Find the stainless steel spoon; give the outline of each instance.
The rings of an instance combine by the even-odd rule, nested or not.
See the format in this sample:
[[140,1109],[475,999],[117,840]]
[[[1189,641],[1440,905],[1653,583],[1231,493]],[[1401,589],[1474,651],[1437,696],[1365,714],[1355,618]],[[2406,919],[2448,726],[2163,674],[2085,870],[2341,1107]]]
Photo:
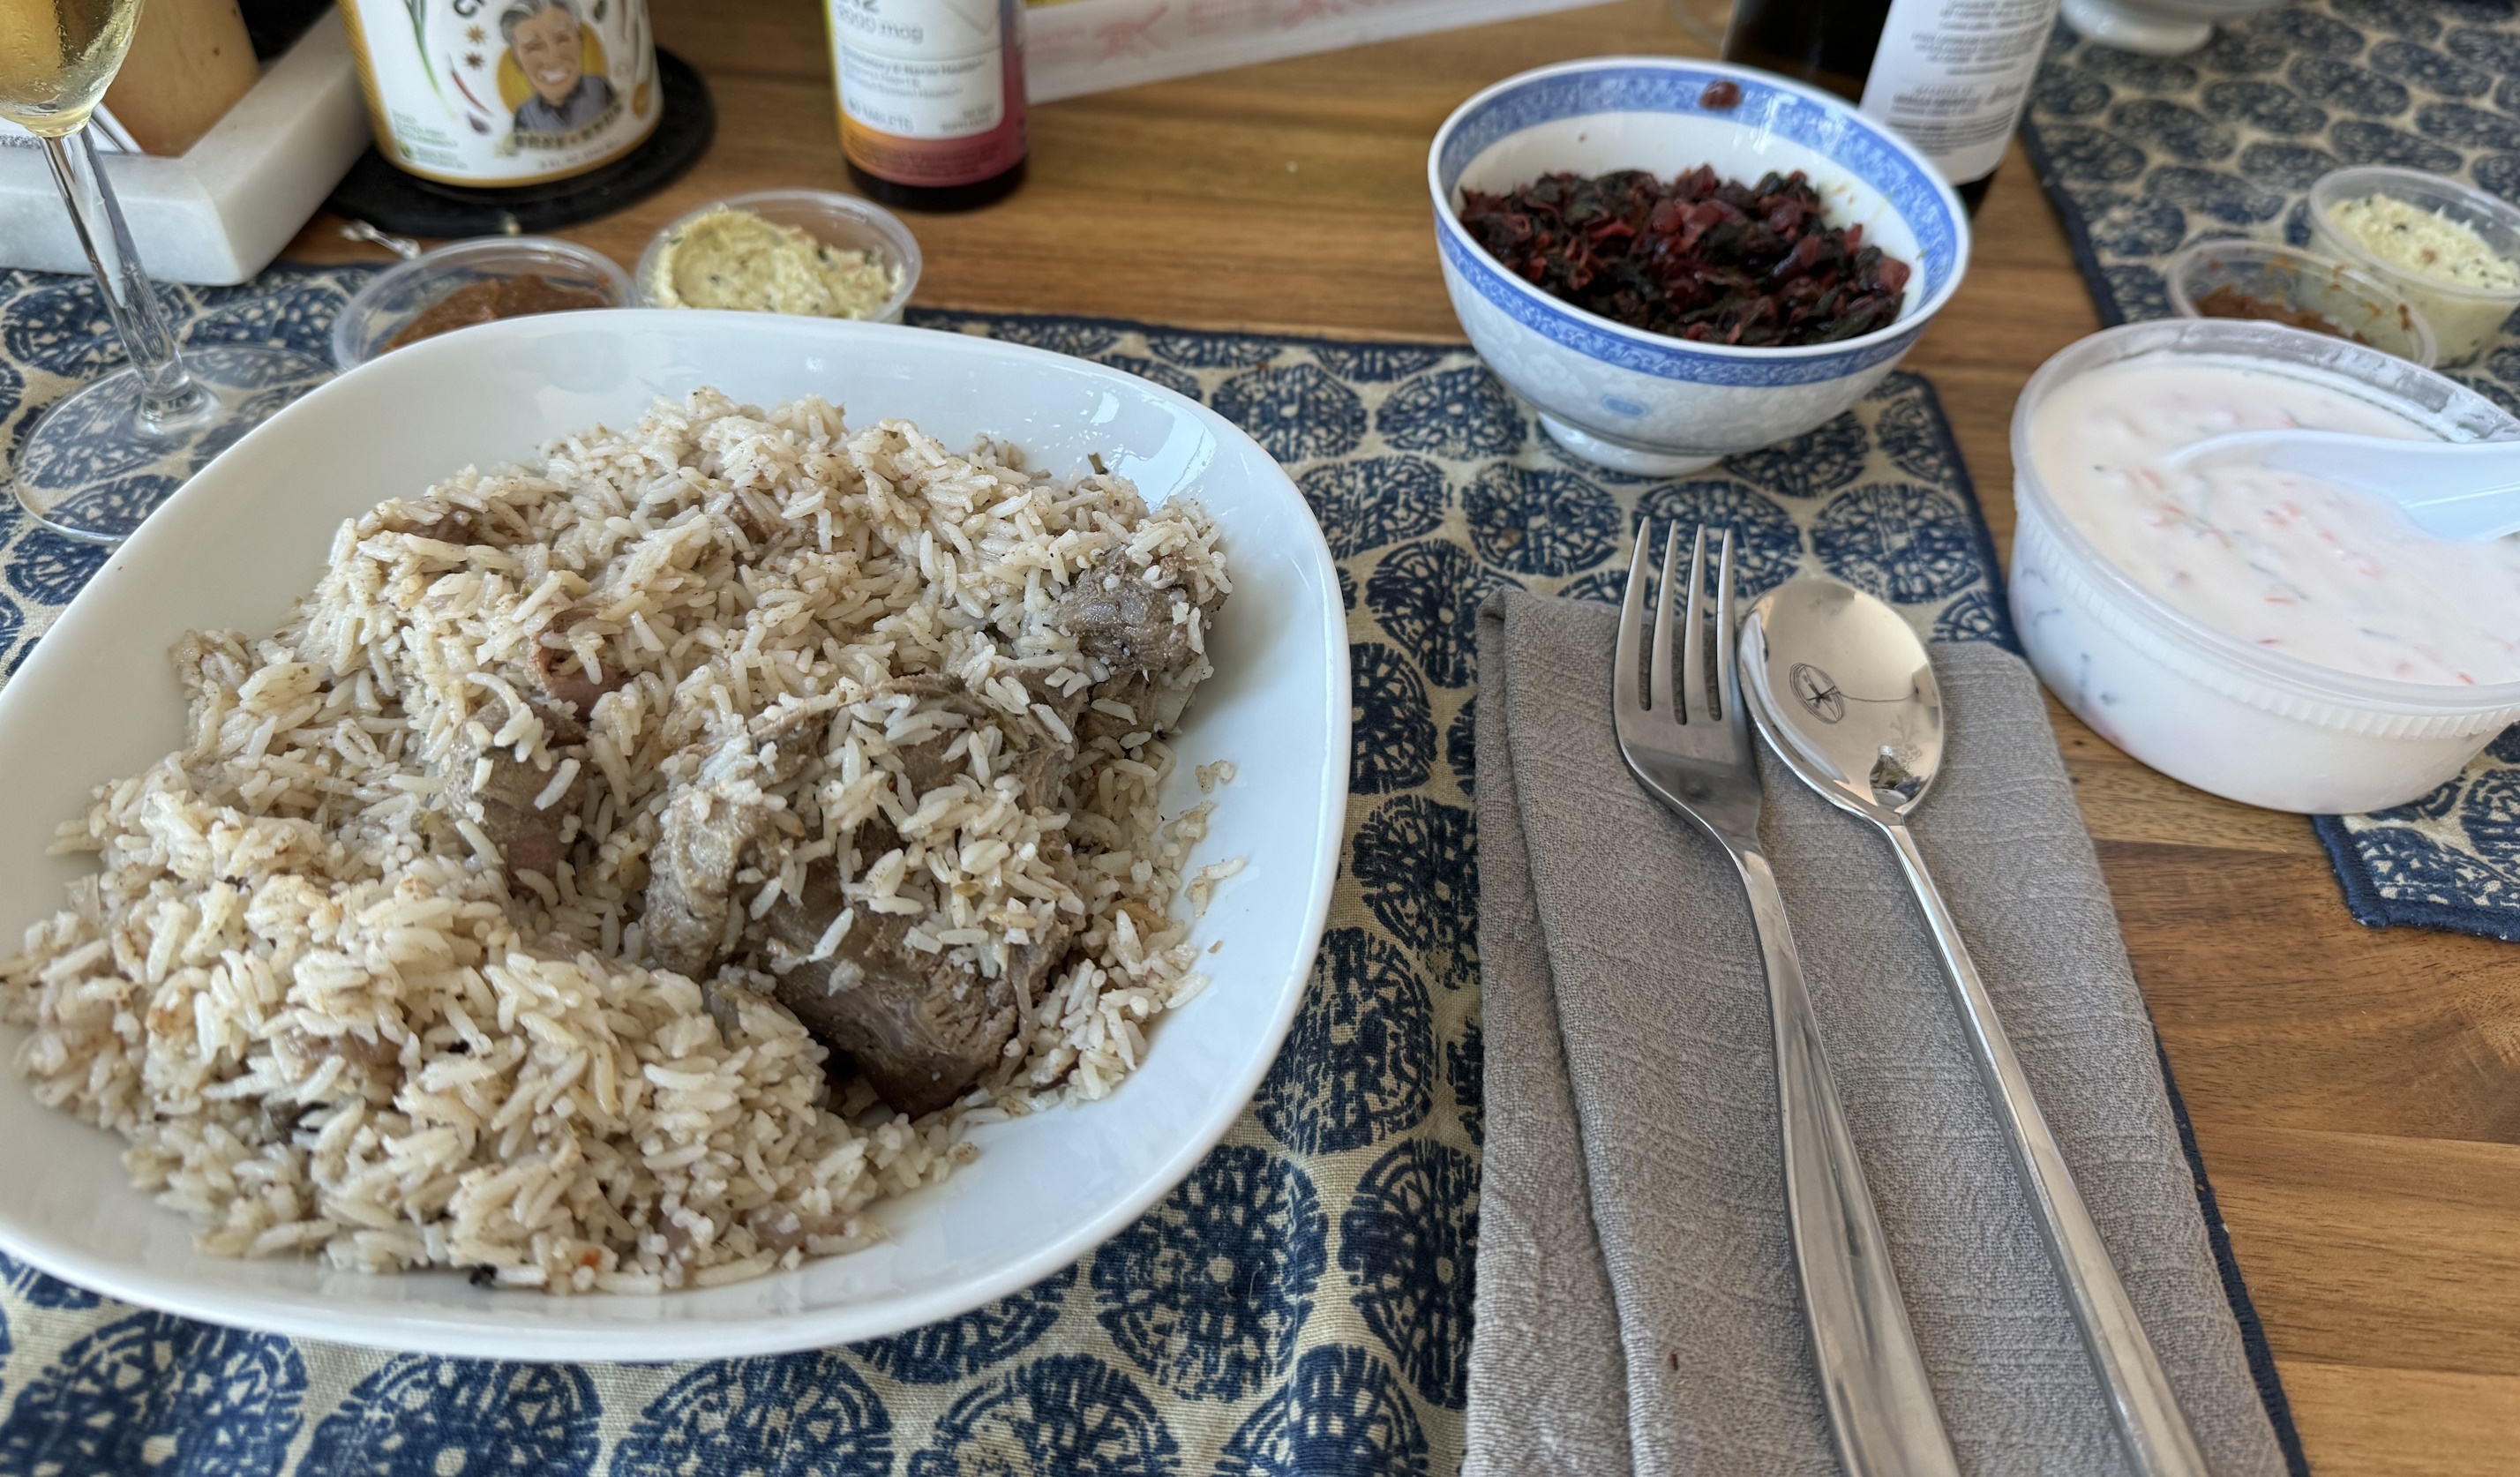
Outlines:
[[1829,801],[1875,824],[1889,838],[1929,926],[1990,1101],[2004,1128],[2019,1177],[2092,1359],[2105,1383],[2120,1436],[2135,1471],[2147,1477],[2205,1477],[2208,1468],[2024,1075],[1962,940],[1906,823],[1936,778],[1944,753],[1944,712],[1927,652],[1905,617],[1882,601],[1834,580],[1802,579],[1780,586],[1752,604],[1740,636],[1741,686],[1764,738],[1794,773]]

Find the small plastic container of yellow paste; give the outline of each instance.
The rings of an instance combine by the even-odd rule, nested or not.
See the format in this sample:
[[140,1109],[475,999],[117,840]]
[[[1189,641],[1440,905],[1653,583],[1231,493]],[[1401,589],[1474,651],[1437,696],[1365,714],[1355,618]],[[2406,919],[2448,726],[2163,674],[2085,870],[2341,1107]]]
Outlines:
[[[2504,323],[2520,305],[2520,208],[2477,189],[2441,176],[2391,166],[2359,166],[2329,172],[2311,187],[2308,209],[2314,250],[2370,274],[2406,294],[2430,324],[2438,343],[2438,363],[2452,366],[2471,359],[2498,340]],[[2374,214],[2363,206],[2373,201],[2395,221],[2355,218]]]
[[640,306],[718,308],[899,323],[922,267],[920,246],[907,227],[894,214],[855,197],[816,190],[778,190],[736,196],[690,212],[667,225],[649,243],[632,275]]

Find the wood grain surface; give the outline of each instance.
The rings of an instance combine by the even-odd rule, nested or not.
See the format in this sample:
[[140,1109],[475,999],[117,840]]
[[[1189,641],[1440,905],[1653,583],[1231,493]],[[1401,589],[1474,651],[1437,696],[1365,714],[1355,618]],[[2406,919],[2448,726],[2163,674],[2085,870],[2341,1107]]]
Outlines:
[[[2506,943],[2356,925],[2307,821],[2213,799],[2142,768],[2054,707],[2056,731],[2106,868],[2136,965],[2170,1055],[2315,1468],[2324,1474],[2485,1474],[2520,1468],[2520,952]],[[1428,231],[1424,147],[1448,111],[1484,85],[1526,67],[1586,55],[1698,51],[1656,0],[1625,2],[1073,100],[1033,111],[1031,180],[1004,204],[968,215],[914,219],[927,261],[916,300],[943,307],[1113,315],[1180,325],[1459,340]],[[711,198],[773,185],[846,188],[819,10],[810,0],[652,0],[658,38],[708,75],[720,112],[716,143],[692,175],[653,201],[567,234],[630,263],[661,222]],[[2056,222],[2016,148],[1983,207],[1968,282],[1907,362],[1937,382],[2002,549],[2012,529],[2008,420],[2016,391],[2046,356],[2099,326]],[[367,255],[319,216],[292,248],[303,260]]]

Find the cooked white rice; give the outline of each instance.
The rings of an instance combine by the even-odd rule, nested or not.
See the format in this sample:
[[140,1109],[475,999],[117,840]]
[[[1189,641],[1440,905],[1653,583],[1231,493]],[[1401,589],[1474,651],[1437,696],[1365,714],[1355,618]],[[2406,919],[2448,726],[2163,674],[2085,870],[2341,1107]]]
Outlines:
[[[1011,1084],[913,1123],[881,1107],[862,1085],[834,1100],[820,1070],[825,1049],[767,996],[730,988],[723,1028],[691,979],[642,966],[642,891],[664,810],[667,764],[773,710],[832,712],[827,749],[773,795],[786,809],[779,865],[748,873],[732,921],[755,919],[867,815],[899,802],[886,753],[937,731],[919,705],[870,698],[876,684],[912,671],[956,675],[1014,729],[1058,726],[1014,675],[1086,670],[1072,639],[1046,621],[1058,594],[1106,550],[1146,567],[1160,557],[1200,594],[1227,588],[1212,524],[1186,499],[1151,512],[1121,478],[1036,476],[989,442],[961,457],[901,421],[850,434],[836,409],[811,398],[765,414],[709,391],[656,406],[627,436],[599,428],[552,444],[536,470],[466,470],[413,502],[389,502],[340,530],[322,583],[270,639],[202,632],[175,650],[192,698],[189,741],[145,773],[103,787],[60,847],[97,852],[102,865],[0,969],[7,1017],[34,1028],[19,1061],[40,1099],[122,1134],[136,1183],[196,1219],[205,1250],[239,1256],[319,1252],[341,1268],[467,1267],[505,1285],[630,1291],[728,1281],[867,1242],[869,1203],[947,1175],[967,1121],[1107,1095],[1146,1051],[1145,1023],[1204,986],[1172,902],[1213,802],[1162,824],[1155,798],[1175,760],[1159,736],[1100,739],[1054,807],[1011,805],[986,783],[986,755],[897,819],[905,845],[849,883],[853,909],[920,915],[916,947],[964,952],[989,973],[1054,919],[1076,929],[1074,952],[1021,1013]],[[507,875],[488,837],[432,801],[467,724],[518,713],[478,740],[552,767],[545,807],[571,787],[520,691],[534,642],[567,606],[566,641],[587,667],[632,679],[593,707],[572,866]],[[793,962],[747,943],[720,978],[764,987]],[[450,516],[499,531],[495,543],[440,542]]]

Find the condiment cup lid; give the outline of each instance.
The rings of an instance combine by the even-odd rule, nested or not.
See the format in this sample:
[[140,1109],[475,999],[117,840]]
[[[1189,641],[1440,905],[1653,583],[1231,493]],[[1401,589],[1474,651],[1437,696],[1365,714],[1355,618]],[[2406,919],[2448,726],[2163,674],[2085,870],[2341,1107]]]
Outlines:
[[2219,289],[2229,287],[2247,295],[2313,312],[2333,323],[2348,336],[2423,368],[2432,368],[2438,357],[2437,337],[2429,321],[2407,293],[2372,273],[2288,246],[2239,238],[2197,241],[2172,257],[2163,272],[2171,308],[2182,318],[2205,318],[2198,302]]
[[2440,214],[2473,229],[2493,252],[2506,261],[2520,264],[2520,208],[2497,197],[2445,176],[2396,166],[2366,165],[2338,169],[2321,176],[2309,191],[2308,207],[2315,236],[2346,263],[2392,283],[2408,283],[2439,298],[2520,304],[2520,289],[2490,289],[2452,283],[2410,271],[2369,251],[2334,222],[2333,211],[2338,204],[2381,194]]
[[479,282],[540,275],[557,285],[597,293],[608,307],[629,306],[633,299],[631,280],[608,256],[571,242],[543,237],[487,237],[450,243],[382,271],[350,297],[333,326],[332,346],[336,364],[345,372],[386,351],[384,346],[414,319],[458,289]]
[[721,208],[748,211],[774,223],[798,228],[826,245],[868,251],[878,262],[900,269],[901,284],[869,321],[900,323],[922,269],[922,255],[915,236],[898,216],[863,199],[831,191],[799,188],[754,192],[717,200],[675,218],[650,239],[631,275],[637,302],[642,306],[659,306],[652,284],[665,243],[698,217]]

